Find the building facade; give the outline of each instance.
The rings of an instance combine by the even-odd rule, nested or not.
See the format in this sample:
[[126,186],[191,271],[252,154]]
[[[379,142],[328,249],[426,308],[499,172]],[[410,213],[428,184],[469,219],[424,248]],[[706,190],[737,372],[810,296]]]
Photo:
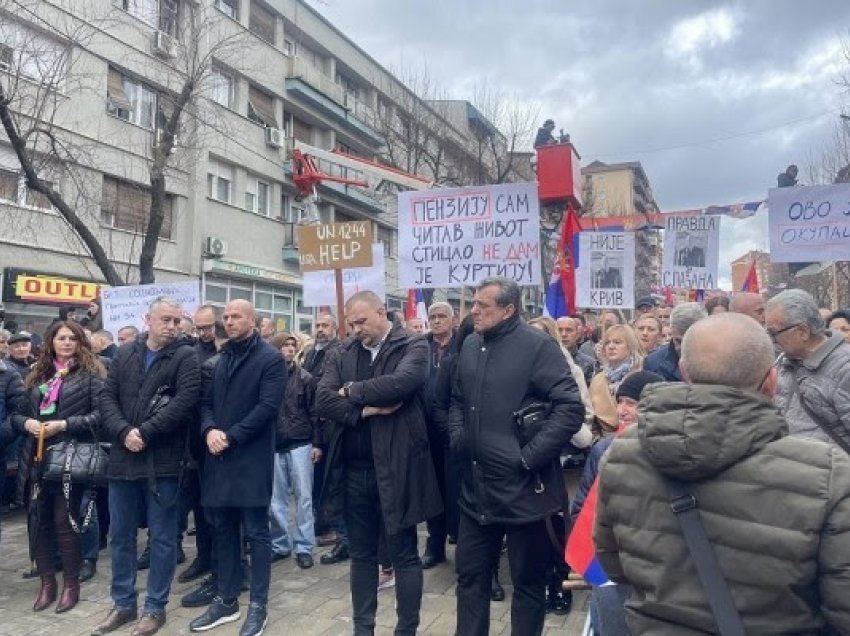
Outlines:
[[[0,80],[22,127],[26,127],[39,179],[50,182],[92,233],[126,282],[138,281],[138,261],[150,210],[152,168],[174,110],[184,94],[189,94],[166,164],[164,218],[154,265],[157,281],[200,279],[203,301],[220,306],[233,299],[247,299],[282,329],[311,331],[314,311],[303,295],[297,252],[297,226],[308,214],[294,187],[290,157],[294,145],[382,161],[439,183],[448,174],[460,185],[474,182],[469,166],[479,158],[479,142],[468,130],[419,97],[308,5],[299,0],[121,0],[87,3],[70,0],[41,0],[26,11],[0,14]],[[56,315],[56,304],[86,304],[82,295],[104,280],[88,250],[49,201],[29,187],[6,135],[0,135],[0,258],[7,313],[20,316],[21,327],[40,328]],[[392,187],[381,192],[327,181],[318,187],[318,213],[323,223],[368,219],[387,259],[388,307],[399,310],[406,295],[397,280],[397,220]],[[45,298],[24,294],[28,280],[46,276],[68,292]],[[357,169],[320,162],[322,170],[352,179],[364,177]],[[50,139],[59,139],[66,152],[57,152]],[[440,163],[434,164],[435,148],[440,148]]]

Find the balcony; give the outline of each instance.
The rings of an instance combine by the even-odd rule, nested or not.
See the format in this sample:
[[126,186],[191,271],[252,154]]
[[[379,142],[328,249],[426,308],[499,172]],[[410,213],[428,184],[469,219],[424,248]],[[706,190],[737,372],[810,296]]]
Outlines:
[[384,141],[382,135],[368,124],[374,120],[374,114],[369,106],[355,99],[352,94],[347,93],[328,76],[316,67],[297,57],[290,57],[285,83],[287,94],[301,98],[330,118],[347,131],[374,147],[380,147]]

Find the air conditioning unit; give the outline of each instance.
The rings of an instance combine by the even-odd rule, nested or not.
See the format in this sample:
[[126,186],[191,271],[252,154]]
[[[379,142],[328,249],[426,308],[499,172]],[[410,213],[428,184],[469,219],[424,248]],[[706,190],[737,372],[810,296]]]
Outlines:
[[270,128],[266,128],[266,145],[273,148],[280,148],[284,144],[285,136],[283,130],[269,127]]
[[176,39],[164,31],[156,31],[154,37],[153,48],[153,52],[161,57],[170,58],[175,58],[177,55],[177,51],[178,43]]
[[227,242],[217,237],[210,236],[205,239],[205,252],[206,256],[216,258],[224,257],[227,252]]

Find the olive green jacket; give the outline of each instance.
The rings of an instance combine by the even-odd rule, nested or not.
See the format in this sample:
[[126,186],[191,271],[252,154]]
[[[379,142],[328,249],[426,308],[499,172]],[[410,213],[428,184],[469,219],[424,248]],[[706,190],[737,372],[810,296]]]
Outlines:
[[663,473],[692,483],[703,522],[748,635],[850,633],[850,456],[820,441],[788,437],[785,422],[768,400],[757,394],[726,387],[675,383],[651,385],[643,392],[639,424],[615,441],[602,461],[594,539],[601,564],[611,580],[630,583],[636,592],[626,606],[628,623],[634,635],[681,636],[718,633],[675,515],[671,510]]

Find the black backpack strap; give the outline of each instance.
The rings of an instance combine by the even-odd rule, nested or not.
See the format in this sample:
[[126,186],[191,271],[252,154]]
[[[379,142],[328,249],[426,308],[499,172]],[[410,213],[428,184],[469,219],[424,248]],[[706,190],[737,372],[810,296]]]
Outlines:
[[746,636],[745,630],[713,548],[708,538],[699,512],[697,499],[691,491],[693,486],[679,480],[664,476],[670,497],[670,505],[679,522],[691,557],[694,563],[707,600],[711,608],[721,636]]

